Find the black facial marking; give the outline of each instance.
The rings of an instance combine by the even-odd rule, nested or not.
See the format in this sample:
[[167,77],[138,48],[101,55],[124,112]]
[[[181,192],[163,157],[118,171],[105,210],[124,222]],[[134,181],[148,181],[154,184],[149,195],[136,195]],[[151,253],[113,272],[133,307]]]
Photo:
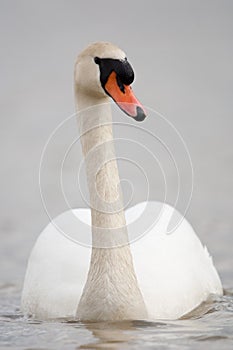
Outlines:
[[133,82],[134,78],[134,73],[132,68],[126,58],[123,60],[104,58],[95,57],[94,59],[95,63],[99,65],[100,73],[100,78],[101,84],[106,93],[105,86],[107,82],[109,76],[113,71],[116,73],[117,79],[117,83],[120,89],[123,93],[125,92],[124,85],[129,85]]
[[100,63],[100,59],[97,57],[95,57],[94,60],[96,64],[99,64]]

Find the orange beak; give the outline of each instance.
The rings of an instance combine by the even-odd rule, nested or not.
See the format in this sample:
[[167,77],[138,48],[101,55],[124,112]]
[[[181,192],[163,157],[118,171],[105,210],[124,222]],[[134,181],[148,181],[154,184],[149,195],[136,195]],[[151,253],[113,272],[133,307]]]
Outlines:
[[108,94],[126,114],[132,117],[136,120],[138,121],[142,121],[146,118],[146,113],[144,108],[140,102],[138,101],[133,92],[131,86],[122,84],[122,88],[119,87],[117,80],[117,76],[115,71],[112,71],[108,78],[108,79],[105,85],[105,89]]

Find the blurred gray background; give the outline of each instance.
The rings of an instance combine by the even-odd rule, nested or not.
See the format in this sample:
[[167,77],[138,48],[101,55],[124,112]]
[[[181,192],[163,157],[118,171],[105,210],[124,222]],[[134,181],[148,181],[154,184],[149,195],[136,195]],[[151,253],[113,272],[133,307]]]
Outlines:
[[[233,2],[229,0],[181,1],[90,1],[65,0],[35,1],[24,0],[18,1],[0,0],[1,50],[0,78],[1,100],[1,160],[2,164],[1,179],[1,243],[0,248],[1,258],[0,269],[1,283],[15,283],[21,286],[29,253],[36,238],[48,221],[41,202],[38,181],[39,162],[43,147],[50,134],[58,124],[74,112],[73,85],[73,67],[77,54],[89,43],[95,41],[111,41],[124,49],[137,74],[137,80],[134,86],[137,95],[144,104],[158,110],[172,122],[183,136],[189,149],[194,167],[194,190],[191,204],[187,217],[213,256],[225,287],[232,287],[233,245],[232,231],[233,225],[233,147],[232,132],[233,44]],[[47,178],[52,179],[54,173],[52,168]]]

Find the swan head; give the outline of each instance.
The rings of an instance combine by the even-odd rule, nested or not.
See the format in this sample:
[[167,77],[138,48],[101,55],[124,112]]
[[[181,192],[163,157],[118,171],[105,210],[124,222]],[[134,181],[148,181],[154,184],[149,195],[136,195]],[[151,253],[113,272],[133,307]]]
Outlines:
[[128,61],[124,52],[116,46],[107,42],[97,42],[90,45],[79,54],[75,67],[75,86],[76,92],[91,96],[93,99],[112,98],[119,107],[128,115],[139,121],[143,121],[147,115],[142,105],[137,99],[132,91],[131,84],[134,79],[134,72],[132,67]]

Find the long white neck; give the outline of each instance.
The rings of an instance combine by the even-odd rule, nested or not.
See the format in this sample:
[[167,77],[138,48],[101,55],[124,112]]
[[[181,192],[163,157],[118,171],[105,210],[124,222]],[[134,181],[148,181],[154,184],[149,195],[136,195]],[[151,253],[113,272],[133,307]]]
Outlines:
[[113,320],[146,318],[146,309],[135,275],[126,226],[120,182],[113,141],[111,107],[108,98],[96,98],[85,95],[77,91],[78,119],[83,153],[85,158],[87,178],[89,190],[92,221],[92,255],[87,279],[78,308],[77,315],[81,320]]

